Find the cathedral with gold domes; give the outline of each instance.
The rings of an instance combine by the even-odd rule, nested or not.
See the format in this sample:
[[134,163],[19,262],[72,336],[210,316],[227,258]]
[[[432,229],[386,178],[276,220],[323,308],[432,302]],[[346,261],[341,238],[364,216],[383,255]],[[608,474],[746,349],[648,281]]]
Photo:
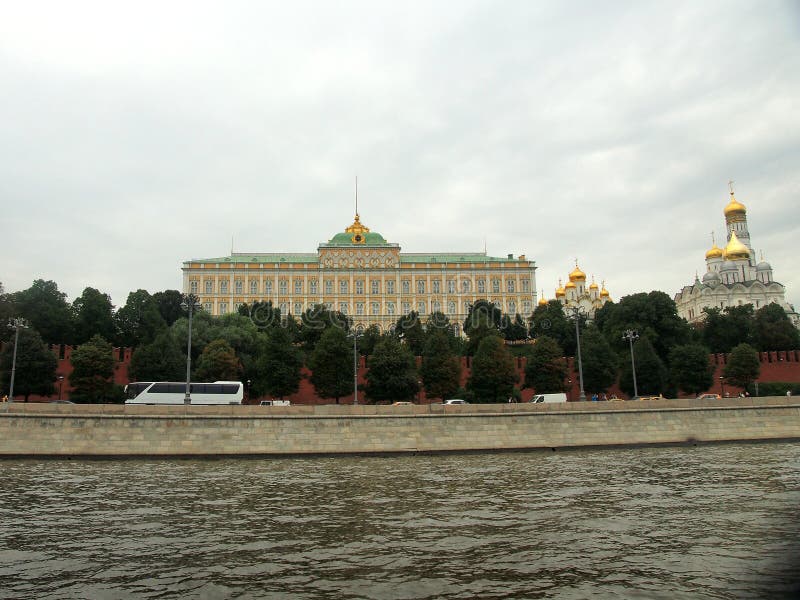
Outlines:
[[726,245],[719,247],[712,235],[712,247],[705,253],[706,271],[701,280],[697,274],[693,284],[684,287],[674,298],[680,316],[691,322],[700,322],[704,317],[703,309],[707,307],[721,308],[752,304],[755,310],[771,303],[779,304],[785,311],[795,326],[800,325],[800,320],[796,311],[785,299],[785,287],[774,280],[772,266],[764,260],[756,261],[756,254],[752,247],[748,228],[746,207],[736,199],[731,186],[730,200],[724,209],[726,229]]
[[[610,300],[610,293],[605,287],[605,282],[599,287],[592,276],[592,281],[587,287],[586,282],[586,275],[580,268],[576,260],[575,268],[568,274],[568,281],[565,286],[559,279],[559,285],[555,292],[555,299],[559,301],[563,307],[577,307],[587,314],[590,319],[594,317],[595,311],[601,307]],[[546,305],[548,301],[543,292],[538,304]]]

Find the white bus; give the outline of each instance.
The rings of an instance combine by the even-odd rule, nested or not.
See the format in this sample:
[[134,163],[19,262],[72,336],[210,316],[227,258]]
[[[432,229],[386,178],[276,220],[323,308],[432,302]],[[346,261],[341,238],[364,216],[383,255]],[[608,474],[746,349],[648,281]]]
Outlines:
[[[125,387],[126,397],[126,404],[183,404],[186,390],[186,382],[132,382]],[[235,404],[241,404],[243,397],[243,386],[242,382],[226,381],[218,381],[211,383],[190,383],[191,403],[200,405]]]

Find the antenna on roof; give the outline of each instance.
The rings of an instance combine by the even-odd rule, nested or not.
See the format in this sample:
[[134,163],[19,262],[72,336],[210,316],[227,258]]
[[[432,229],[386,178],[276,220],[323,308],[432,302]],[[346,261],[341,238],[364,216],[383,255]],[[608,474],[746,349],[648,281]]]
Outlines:
[[487,253],[487,240],[485,235],[484,237],[484,255],[488,254]]
[[233,255],[234,251],[234,235],[231,235],[231,255]]
[[358,215],[358,179],[356,175],[355,177],[355,213],[357,217]]

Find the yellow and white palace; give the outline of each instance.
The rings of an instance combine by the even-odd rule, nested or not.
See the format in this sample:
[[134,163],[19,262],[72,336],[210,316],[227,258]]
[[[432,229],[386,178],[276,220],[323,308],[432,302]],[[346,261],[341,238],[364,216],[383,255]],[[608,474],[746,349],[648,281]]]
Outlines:
[[189,260],[183,263],[183,291],[197,295],[205,311],[216,316],[237,310],[241,305],[269,301],[284,314],[298,316],[318,303],[351,316],[357,328],[377,324],[383,332],[393,326],[400,316],[415,311],[425,320],[433,312],[443,312],[459,332],[471,304],[482,298],[490,301],[512,317],[518,313],[527,319],[536,303],[535,263],[524,256],[489,257],[486,253],[453,252],[449,253],[402,253],[399,244],[387,242],[384,237],[365,226],[356,212],[354,222],[342,232],[336,234],[313,253],[233,253],[227,257]]

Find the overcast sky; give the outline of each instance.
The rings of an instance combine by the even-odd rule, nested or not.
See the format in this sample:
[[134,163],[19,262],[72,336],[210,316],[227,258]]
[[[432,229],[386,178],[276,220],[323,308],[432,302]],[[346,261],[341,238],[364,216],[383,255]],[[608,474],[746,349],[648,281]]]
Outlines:
[[673,295],[703,272],[712,229],[722,240],[729,179],[733,179],[737,198],[747,206],[752,245],[773,265],[775,278],[787,286],[787,301],[800,304],[800,270],[797,265],[800,188],[800,7],[796,1],[610,2],[439,2],[43,2],[0,2],[0,197],[2,204],[0,279],[8,292],[24,289],[36,278],[53,279],[72,301],[88,285],[109,293],[118,307],[137,287],[153,291],[181,288],[181,264],[185,259],[228,255],[232,239],[236,252],[311,252],[353,221],[354,176],[359,178],[359,210],[364,224],[409,252],[483,251],[498,256],[524,254],[537,262],[537,285],[549,299],[578,257],[582,270],[605,282],[613,297],[657,289]]

